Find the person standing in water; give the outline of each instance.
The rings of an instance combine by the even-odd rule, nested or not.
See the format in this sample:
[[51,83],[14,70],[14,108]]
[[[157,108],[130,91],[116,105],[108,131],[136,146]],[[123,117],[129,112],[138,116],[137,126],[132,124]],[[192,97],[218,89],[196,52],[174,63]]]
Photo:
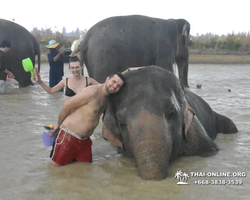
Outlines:
[[136,67],[134,68],[130,68],[121,73],[117,72],[107,77],[105,83],[91,86],[79,92],[73,97],[68,100],[64,105],[59,114],[58,118],[58,122],[54,129],[50,131],[50,135],[58,134],[55,140],[55,146],[52,151],[50,164],[55,165],[66,165],[71,163],[75,161],[84,162],[92,162],[92,151],[91,147],[92,143],[90,137],[97,126],[98,126],[100,118],[106,107],[107,99],[108,96],[119,91],[125,83],[125,79],[122,73],[129,71],[138,70],[143,67]]
[[[69,99],[74,96],[83,89],[91,85],[95,85],[99,84],[97,81],[92,78],[83,76],[81,74],[82,69],[81,65],[80,60],[77,56],[71,56],[69,60],[69,70],[71,71],[72,75],[71,77],[68,77],[61,80],[58,84],[53,87],[50,87],[44,83],[41,79],[40,75],[38,75],[38,82],[45,91],[49,94],[53,94],[65,88],[65,95],[66,97],[65,102]],[[50,155],[51,158],[54,150],[55,142],[56,141],[54,141]],[[56,135],[55,139],[57,137],[57,133]]]
[[0,45],[0,94],[5,94],[6,92],[6,81],[7,75],[11,78],[15,78],[15,77],[8,69],[7,71],[6,60],[6,53],[10,50],[11,46],[11,43],[8,41],[4,40]]
[[64,48],[61,48],[60,52],[58,49],[60,47],[60,43],[58,43],[54,40],[50,40],[48,45],[46,46],[50,51],[51,52],[47,54],[48,59],[50,68],[49,75],[49,85],[50,87],[54,87],[56,85],[61,81],[64,74],[64,64],[63,60]]

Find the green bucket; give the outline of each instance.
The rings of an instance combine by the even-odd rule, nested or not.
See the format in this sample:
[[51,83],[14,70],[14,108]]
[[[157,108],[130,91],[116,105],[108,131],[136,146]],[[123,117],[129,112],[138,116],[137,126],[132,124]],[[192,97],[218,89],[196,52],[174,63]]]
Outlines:
[[30,72],[32,76],[33,77],[34,77],[33,72],[33,64],[30,58],[25,58],[27,59],[23,59],[22,62],[23,67],[26,72]]

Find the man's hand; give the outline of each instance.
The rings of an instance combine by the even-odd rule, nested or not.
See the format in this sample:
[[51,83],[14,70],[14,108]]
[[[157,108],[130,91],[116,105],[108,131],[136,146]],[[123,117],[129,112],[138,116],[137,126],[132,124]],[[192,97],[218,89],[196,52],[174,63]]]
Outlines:
[[49,135],[51,136],[55,134],[55,133],[59,127],[58,125],[54,127],[54,129],[49,131]]
[[122,72],[123,73],[131,71],[133,71],[138,70],[146,67],[143,66],[141,67],[131,67]]
[[134,67],[128,68],[128,71],[131,71],[138,70],[146,67],[143,66],[141,67]]
[[14,77],[15,79],[15,77],[12,72],[8,71],[10,70],[5,69],[4,71],[8,76],[9,74],[9,77],[13,79]]
[[15,77],[11,72],[8,74],[11,79],[14,79]]

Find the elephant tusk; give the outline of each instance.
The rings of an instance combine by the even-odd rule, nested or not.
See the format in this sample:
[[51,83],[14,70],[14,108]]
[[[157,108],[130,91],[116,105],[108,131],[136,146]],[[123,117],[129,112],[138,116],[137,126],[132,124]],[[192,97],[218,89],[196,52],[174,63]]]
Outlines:
[[185,137],[187,140],[187,135],[188,131],[190,128],[191,124],[193,120],[194,114],[195,116],[195,112],[188,104],[188,112],[187,119],[184,121],[186,121],[185,124]]

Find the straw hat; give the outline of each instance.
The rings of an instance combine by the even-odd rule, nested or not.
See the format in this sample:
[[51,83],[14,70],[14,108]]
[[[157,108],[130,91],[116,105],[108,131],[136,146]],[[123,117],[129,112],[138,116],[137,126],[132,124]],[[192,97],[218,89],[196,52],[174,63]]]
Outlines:
[[59,43],[58,43],[54,40],[50,40],[48,45],[45,47],[50,49],[51,48],[56,48],[61,44]]

